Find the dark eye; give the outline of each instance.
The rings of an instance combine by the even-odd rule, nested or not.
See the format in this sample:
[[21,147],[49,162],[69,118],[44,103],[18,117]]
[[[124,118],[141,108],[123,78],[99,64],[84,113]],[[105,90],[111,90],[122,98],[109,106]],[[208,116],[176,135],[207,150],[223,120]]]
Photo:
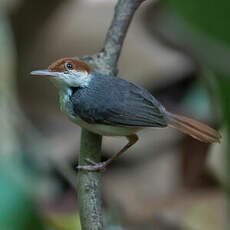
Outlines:
[[66,65],[66,68],[69,69],[73,69],[73,64],[70,62],[69,61]]

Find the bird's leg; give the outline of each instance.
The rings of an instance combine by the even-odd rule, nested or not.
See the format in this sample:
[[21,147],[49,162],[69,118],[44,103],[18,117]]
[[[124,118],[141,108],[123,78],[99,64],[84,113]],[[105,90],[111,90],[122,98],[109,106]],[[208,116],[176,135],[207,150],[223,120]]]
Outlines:
[[112,157],[107,160],[103,162],[97,163],[94,162],[89,159],[84,159],[91,165],[87,165],[79,166],[76,168],[90,171],[96,171],[101,170],[103,171],[112,161],[116,159],[138,141],[138,136],[135,134],[127,136],[126,136],[129,142],[117,153],[112,156]]

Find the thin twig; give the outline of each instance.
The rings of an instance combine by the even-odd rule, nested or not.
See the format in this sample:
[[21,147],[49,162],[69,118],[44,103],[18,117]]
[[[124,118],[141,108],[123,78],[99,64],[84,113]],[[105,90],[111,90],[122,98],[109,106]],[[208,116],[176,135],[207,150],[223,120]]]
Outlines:
[[109,69],[113,72],[117,73],[117,64],[120,54],[122,46],[128,30],[130,24],[132,20],[134,14],[137,9],[144,0],[120,0],[116,6],[115,9],[115,13],[110,27],[107,33],[104,45],[104,47],[103,51],[108,64],[109,64]]
[[[115,13],[110,27],[107,33],[103,48],[100,53],[90,56],[86,56],[81,59],[89,63],[93,68],[93,69],[102,73],[113,75],[117,75],[117,64],[125,37],[132,18],[137,9],[144,0],[119,0],[115,8]],[[102,230],[103,228],[101,193],[101,172],[93,172],[79,171],[78,176],[78,202],[80,209],[80,214],[82,230]],[[82,165],[86,164],[85,159],[87,158],[95,162],[99,162],[101,157],[101,144],[102,138],[100,135],[94,134],[82,128],[81,145],[79,159],[79,164]]]

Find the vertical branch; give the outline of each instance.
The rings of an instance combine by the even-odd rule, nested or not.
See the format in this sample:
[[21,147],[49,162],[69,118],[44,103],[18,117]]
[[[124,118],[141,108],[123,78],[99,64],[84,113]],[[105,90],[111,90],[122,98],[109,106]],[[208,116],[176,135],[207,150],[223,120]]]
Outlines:
[[[78,178],[78,199],[82,230],[93,230],[91,229],[99,230],[103,229],[102,216],[101,192],[101,172],[89,172],[79,171]],[[100,162],[100,157],[102,137],[99,135],[90,132],[85,129],[82,129],[79,163],[81,165],[85,164],[84,159],[88,158],[96,162]]]
[[118,71],[116,69],[122,46],[128,30],[130,24],[132,20],[134,14],[137,9],[144,0],[119,0],[115,8],[115,11],[113,19],[109,29],[108,30],[104,44],[104,48],[103,51],[106,58],[106,63],[107,61],[109,65],[109,69]]
[[[119,0],[115,8],[115,13],[110,27],[107,33],[102,52],[94,55],[81,58],[83,60],[89,63],[93,68],[93,69],[102,73],[113,75],[117,75],[117,64],[125,37],[132,18],[137,9],[144,0]],[[82,230],[102,230],[103,228],[101,193],[101,172],[89,172],[80,170],[78,174],[78,202],[80,209],[80,215]],[[94,134],[84,129],[82,129],[81,143],[79,159],[79,164],[82,165],[86,164],[85,159],[87,158],[95,162],[99,162],[101,157],[101,146],[102,138],[100,135]]]

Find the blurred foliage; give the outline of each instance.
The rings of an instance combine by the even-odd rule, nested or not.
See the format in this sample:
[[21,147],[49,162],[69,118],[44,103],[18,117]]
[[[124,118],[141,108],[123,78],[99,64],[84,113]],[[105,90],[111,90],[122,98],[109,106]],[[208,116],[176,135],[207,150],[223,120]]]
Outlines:
[[[197,55],[199,61],[203,62],[212,72],[215,76],[215,88],[216,92],[219,97],[220,105],[222,110],[223,118],[227,127],[228,133],[228,148],[226,157],[227,179],[224,185],[229,195],[230,191],[230,142],[230,70],[229,65],[230,55],[230,32],[229,28],[230,16],[230,0],[224,0],[220,1],[216,0],[195,0],[191,1],[177,0],[167,0],[167,1],[171,7],[171,11],[175,11],[179,19],[183,22],[185,27],[184,34],[190,35],[181,38],[184,39],[188,38],[188,46],[192,47],[193,52]],[[191,34],[188,30],[192,31]]]
[[0,230],[27,230],[31,229],[38,230],[44,229],[41,220],[38,210],[36,208],[34,196],[33,192],[35,191],[32,186],[32,182],[34,178],[32,175],[32,171],[24,167],[23,158],[25,152],[21,142],[21,139],[19,129],[23,117],[18,105],[15,72],[16,66],[14,44],[10,25],[4,12],[0,10],[0,61],[0,75],[1,79],[0,84],[0,118],[0,125],[1,129],[0,136]]
[[[197,39],[197,36],[200,40],[205,40],[209,44],[214,45],[207,48],[211,49],[216,46],[222,52],[222,56],[219,56],[219,53],[213,53],[211,58],[215,58],[216,62],[220,62],[225,63],[226,59],[226,54],[230,49],[230,32],[227,28],[229,27],[230,17],[229,11],[230,9],[230,2],[227,0],[222,0],[221,2],[216,0],[201,0],[189,1],[189,2],[181,0],[168,0],[169,3],[181,17],[181,20],[190,25],[192,31],[197,31],[193,35],[192,39]],[[208,67],[212,69],[216,76],[216,82],[219,88],[219,93],[221,100],[221,104],[225,120],[230,128],[230,120],[229,99],[230,81],[228,69],[229,65],[221,66],[211,66],[209,61],[201,59],[206,65],[208,62]],[[202,43],[196,46],[190,41],[190,45],[191,45],[195,54],[199,53]],[[204,34],[207,36],[204,37],[200,34]]]
[[27,230],[31,229],[38,230],[43,229],[37,210],[36,210],[32,195],[30,192],[31,190],[26,182],[27,181],[21,167],[17,164],[12,164],[12,161],[7,160],[3,157],[1,157],[0,172],[0,229],[19,230]]
[[188,111],[191,116],[198,114],[200,118],[206,118],[211,111],[211,107],[209,97],[208,98],[209,95],[206,88],[205,89],[204,85],[199,82],[195,82],[189,89],[187,92],[185,97],[183,101],[182,107],[186,109],[186,111]]
[[46,220],[47,225],[57,230],[79,230],[81,229],[80,220],[80,216],[75,213],[73,214],[53,214],[47,215]]
[[229,195],[230,195],[230,80],[229,76],[226,76],[225,74],[217,72],[216,74],[217,78],[216,78],[219,88],[219,92],[222,110],[223,111],[224,119],[226,123],[228,136],[227,135],[228,141],[228,145],[226,157],[226,169],[227,171],[226,180],[224,184],[224,186]]
[[196,27],[201,33],[205,33],[212,38],[229,43],[230,43],[230,31],[228,30],[230,18],[229,12],[230,8],[230,1],[226,0],[219,1],[217,0],[195,0],[191,1],[175,0],[167,0],[170,4],[178,13],[180,15],[184,18],[184,20],[191,24],[191,26]]

